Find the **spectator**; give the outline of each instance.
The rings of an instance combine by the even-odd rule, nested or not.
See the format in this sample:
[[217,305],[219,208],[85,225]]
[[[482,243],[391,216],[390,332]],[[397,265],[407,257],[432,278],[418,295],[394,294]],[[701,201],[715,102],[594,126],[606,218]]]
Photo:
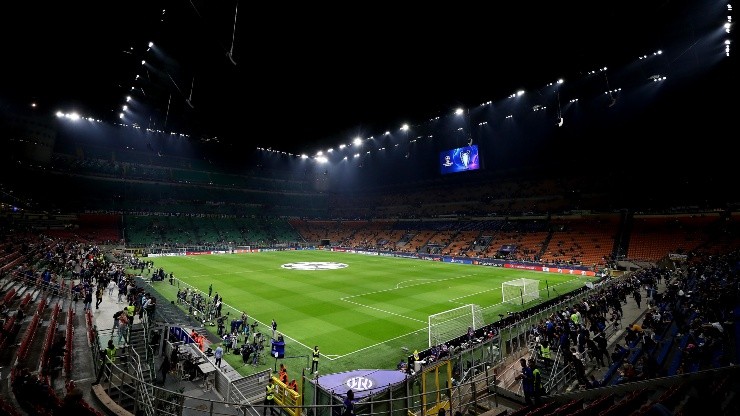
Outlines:
[[603,351],[600,349],[595,340],[594,340],[587,336],[586,343],[587,350],[589,358],[590,357],[597,362],[597,369],[605,366],[603,354]]
[[66,394],[59,407],[54,410],[53,414],[65,416],[72,415],[83,415],[89,413],[88,409],[84,402],[82,389],[75,387]]
[[123,302],[127,297],[128,291],[127,282],[123,279],[119,282],[118,287],[119,291],[118,292],[118,296],[117,303],[119,304]]
[[637,374],[636,370],[632,364],[627,362],[623,364],[619,371],[619,377],[616,384],[621,384],[626,383],[637,380]]
[[128,329],[130,322],[127,313],[124,312],[119,315],[118,320],[118,344],[126,343],[128,339]]
[[153,319],[155,311],[156,311],[156,299],[154,296],[150,296],[146,302],[143,308],[146,313],[147,317],[147,319],[151,321]]
[[102,303],[104,294],[104,289],[102,285],[103,284],[98,284],[95,294],[96,298],[96,309],[99,309],[99,305]]
[[601,383],[597,380],[593,374],[590,374],[589,377],[589,382],[586,387],[588,389],[601,387]]
[[575,357],[570,357],[572,358],[568,361],[568,365],[572,367],[576,374],[577,379],[580,385],[585,387],[588,383],[585,372],[585,367],[582,361]]
[[115,281],[114,279],[110,279],[108,283],[107,288],[109,298],[112,298],[115,290],[117,286]]
[[91,307],[93,295],[91,287],[86,289],[83,289],[84,297],[84,304],[83,311],[87,311],[91,310]]
[[521,369],[520,373],[514,379],[521,381],[521,385],[524,396],[525,401],[527,405],[532,405],[534,396],[534,376],[531,368],[527,364],[526,359],[522,358],[520,360]]

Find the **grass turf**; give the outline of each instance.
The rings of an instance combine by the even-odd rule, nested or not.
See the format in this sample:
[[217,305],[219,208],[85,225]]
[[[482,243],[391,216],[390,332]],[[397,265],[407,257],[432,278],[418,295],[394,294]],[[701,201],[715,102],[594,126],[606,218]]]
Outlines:
[[[248,314],[250,323],[256,320],[260,323],[259,331],[270,337],[269,325],[274,318],[285,339],[285,366],[298,370],[306,365],[314,345],[319,345],[321,353],[320,372],[326,374],[356,369],[392,369],[400,359],[408,355],[403,348],[424,350],[428,345],[428,315],[473,303],[483,307],[485,323],[495,322],[501,314],[520,310],[533,305],[515,306],[502,303],[501,282],[523,277],[540,280],[540,300],[547,299],[546,282],[561,295],[584,285],[591,278],[569,275],[412,259],[310,250],[236,254],[161,257],[152,259],[155,267],[174,274],[179,284],[171,285],[166,281],[153,283],[152,288],[169,299],[175,299],[178,286],[189,286],[207,294],[209,285],[213,284],[213,293],[223,297],[222,315],[231,312],[225,326],[243,311]],[[347,266],[329,270],[299,270],[282,267],[288,263],[321,262],[338,263]],[[228,353],[224,359],[244,374],[254,371],[254,367],[242,365],[241,357]],[[275,359],[267,356],[258,368],[273,367]],[[270,346],[268,341],[265,348],[268,355]]]

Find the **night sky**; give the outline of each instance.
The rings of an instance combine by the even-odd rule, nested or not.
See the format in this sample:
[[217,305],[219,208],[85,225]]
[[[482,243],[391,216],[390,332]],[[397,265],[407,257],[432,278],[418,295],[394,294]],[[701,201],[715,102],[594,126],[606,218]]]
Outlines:
[[[525,148],[540,147],[559,157],[571,154],[599,159],[628,144],[647,145],[650,160],[680,139],[694,147],[703,126],[711,124],[710,136],[725,132],[726,101],[732,99],[725,83],[735,79],[725,54],[726,1],[589,1],[495,2],[409,6],[393,2],[362,2],[345,5],[308,3],[299,5],[197,0],[175,2],[155,1],[100,2],[19,2],[2,14],[4,81],[0,86],[0,101],[24,104],[38,102],[38,112],[73,111],[109,122],[122,122],[147,128],[185,133],[198,140],[215,140],[231,149],[267,148],[298,154],[335,146],[356,137],[377,137],[387,130],[395,133],[404,122],[418,127],[439,116],[444,120],[457,107],[468,109],[468,120],[461,137],[452,135],[434,149],[453,147],[469,138],[486,139],[479,122],[498,134],[522,141],[504,125],[509,114],[528,127]],[[128,94],[133,98],[125,120],[117,118]],[[527,91],[515,107],[506,97],[519,90]],[[496,152],[521,152],[517,145],[499,144]],[[480,114],[480,105],[489,102],[493,109],[489,115]],[[666,76],[662,89],[651,80],[652,76]],[[543,128],[533,128],[533,117],[540,117]],[[566,82],[554,88],[549,84],[561,78]],[[562,116],[564,126],[552,128]],[[397,136],[397,140],[407,141],[415,137]],[[684,152],[670,150],[671,158]],[[635,152],[618,152],[620,158]]]

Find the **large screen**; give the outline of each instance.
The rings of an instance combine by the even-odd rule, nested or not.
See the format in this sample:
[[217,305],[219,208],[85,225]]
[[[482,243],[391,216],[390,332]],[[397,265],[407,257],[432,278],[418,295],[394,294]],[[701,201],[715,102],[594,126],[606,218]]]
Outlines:
[[451,149],[440,152],[440,157],[439,161],[441,174],[446,174],[480,169],[480,159],[477,145],[470,145],[468,146]]

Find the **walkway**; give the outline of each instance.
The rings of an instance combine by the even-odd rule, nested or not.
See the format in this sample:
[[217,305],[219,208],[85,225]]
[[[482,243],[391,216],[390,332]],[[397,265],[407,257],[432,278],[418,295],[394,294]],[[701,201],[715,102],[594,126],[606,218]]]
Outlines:
[[[74,351],[72,377],[76,384],[84,393],[85,400],[94,407],[108,414],[108,412],[94,395],[91,388],[95,382],[95,371],[92,365],[99,365],[99,362],[93,364],[91,349],[86,336],[82,336],[78,333],[87,327],[85,323],[82,301],[75,305],[78,319],[76,323],[77,332],[74,337]],[[199,399],[200,403],[193,408],[188,408],[188,400],[185,404],[184,416],[196,415],[202,416],[205,405],[209,399],[218,402],[218,413],[223,414],[237,414],[237,409],[223,404],[224,398],[213,388],[205,390],[202,378],[194,380],[181,380],[177,377],[169,375],[163,388],[175,392],[180,392],[185,396]],[[93,324],[98,328],[101,343],[107,343],[113,328],[113,317],[114,313],[126,306],[126,302],[121,303],[117,302],[117,288],[112,296],[104,295],[104,299],[98,308],[93,307]],[[240,373],[223,359],[220,371],[229,379],[241,378]],[[179,322],[194,322],[186,314],[180,311]],[[176,306],[165,303],[164,299],[158,299],[158,309],[162,304],[178,310]],[[155,363],[157,370],[162,360],[162,356],[155,356]],[[214,342],[219,339],[211,334],[208,341]],[[207,357],[208,361],[215,365],[214,357]],[[106,345],[101,345],[98,349],[103,349]],[[144,283],[143,287],[147,288],[148,284]],[[136,316],[135,323],[140,322]],[[138,280],[137,285],[143,284]],[[157,371],[157,378],[161,374]],[[118,340],[114,335],[114,341]]]

